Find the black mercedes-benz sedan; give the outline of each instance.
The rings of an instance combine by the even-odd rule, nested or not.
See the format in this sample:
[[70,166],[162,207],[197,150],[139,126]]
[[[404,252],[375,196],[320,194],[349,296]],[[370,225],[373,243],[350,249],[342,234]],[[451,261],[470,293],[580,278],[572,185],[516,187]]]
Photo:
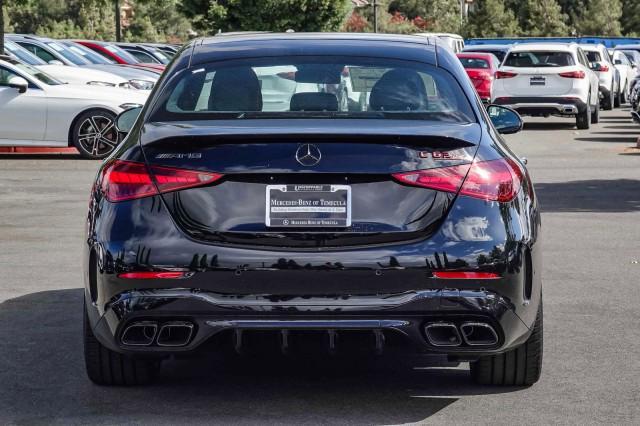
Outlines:
[[429,39],[409,36],[334,34],[247,34],[196,40],[176,54],[143,109],[127,110],[118,117],[118,130],[128,135],[101,167],[92,189],[86,230],[84,343],[87,374],[94,383],[109,385],[141,384],[152,380],[164,359],[215,350],[282,352],[283,356],[353,353],[377,355],[439,356],[453,363],[470,362],[471,376],[478,384],[531,385],[541,377],[542,328],[540,216],[533,186],[523,162],[508,149],[499,133],[515,133],[523,127],[519,115],[506,107],[483,106],[461,64],[451,51]]

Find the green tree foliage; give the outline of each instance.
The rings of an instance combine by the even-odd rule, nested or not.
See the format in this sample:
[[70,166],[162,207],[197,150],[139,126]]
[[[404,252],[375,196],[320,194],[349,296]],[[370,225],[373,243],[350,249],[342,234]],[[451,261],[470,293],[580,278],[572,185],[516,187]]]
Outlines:
[[132,19],[131,24],[124,33],[124,38],[128,41],[167,42],[177,42],[187,40],[191,32],[191,23],[182,13],[178,13],[181,7],[181,0],[137,0],[133,3],[134,9],[134,15]]
[[469,21],[466,27],[465,35],[477,37],[489,37],[516,36],[522,33],[515,15],[512,10],[506,8],[504,0],[478,0],[473,11],[469,16]]
[[576,22],[576,27],[580,35],[592,35],[617,36],[621,36],[621,28],[620,19],[622,15],[622,5],[620,0],[590,0],[585,11],[580,19]]
[[259,1],[251,0],[183,0],[182,4],[186,15],[193,18],[193,23],[196,28],[207,34],[213,34],[219,31],[285,31],[289,29],[297,31],[330,31],[339,29],[346,18],[351,4],[349,0],[263,0]]
[[425,26],[424,30],[432,32],[440,32],[459,33],[461,30],[461,17],[460,2],[457,0],[391,0],[388,5],[388,10],[392,15],[399,13],[412,20],[419,18],[425,22]]
[[563,14],[560,6],[556,0],[527,0],[525,5],[523,5],[525,19],[521,23],[522,32],[528,36],[563,36],[567,35],[567,16]]
[[623,34],[630,36],[636,36],[640,35],[640,0],[622,0],[622,13],[621,22],[622,30]]

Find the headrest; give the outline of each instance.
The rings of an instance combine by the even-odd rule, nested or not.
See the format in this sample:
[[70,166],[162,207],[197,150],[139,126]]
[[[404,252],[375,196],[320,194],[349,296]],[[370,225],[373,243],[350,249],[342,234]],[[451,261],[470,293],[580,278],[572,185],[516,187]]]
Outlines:
[[333,94],[329,93],[304,92],[302,93],[297,93],[292,96],[290,102],[290,111],[337,111],[339,110],[337,97]]
[[215,72],[211,85],[211,93],[208,106],[210,111],[261,111],[263,104],[260,83],[256,74],[250,67],[237,67],[221,69]]
[[424,83],[418,73],[412,70],[400,69],[395,69],[387,72],[379,79],[373,87],[370,96],[369,105],[372,110],[381,111],[407,111],[426,110],[428,101]]

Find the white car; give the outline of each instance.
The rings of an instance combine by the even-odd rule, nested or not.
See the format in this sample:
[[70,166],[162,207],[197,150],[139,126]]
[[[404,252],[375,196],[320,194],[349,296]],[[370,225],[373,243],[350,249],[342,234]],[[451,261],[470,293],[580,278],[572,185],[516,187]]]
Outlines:
[[426,37],[436,38],[442,41],[444,45],[451,49],[454,53],[458,53],[462,51],[465,46],[463,37],[457,34],[449,33],[435,33],[425,32],[423,33],[414,33],[413,35],[417,36]]
[[580,46],[586,55],[592,69],[598,75],[599,81],[599,88],[602,98],[602,106],[604,110],[611,110],[615,107],[620,107],[620,91],[619,76],[618,72],[614,66],[607,49],[603,44],[581,44]]
[[577,44],[532,43],[530,44],[516,44],[510,49],[495,76],[492,102],[499,105],[506,105],[518,111],[521,115],[540,116],[558,115],[575,117],[577,128],[588,129],[591,123],[597,123],[599,119],[599,106],[598,77],[589,67],[588,61],[583,51]]
[[632,82],[637,73],[637,67],[633,65],[622,51],[614,50],[612,57],[615,68],[618,70],[620,76],[621,98],[621,103],[626,103],[628,100]]
[[82,156],[89,158],[103,158],[110,154],[119,142],[119,136],[114,124],[116,115],[125,110],[145,103],[149,92],[145,91],[94,86],[65,84],[35,68],[21,63],[6,56],[0,56],[0,146],[49,146],[54,147],[75,146]]

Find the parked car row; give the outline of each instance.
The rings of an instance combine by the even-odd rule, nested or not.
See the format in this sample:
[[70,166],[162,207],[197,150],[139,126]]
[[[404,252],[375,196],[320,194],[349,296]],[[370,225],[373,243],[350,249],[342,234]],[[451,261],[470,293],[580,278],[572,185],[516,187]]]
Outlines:
[[578,129],[588,129],[591,123],[599,122],[599,109],[610,110],[628,101],[635,107],[638,102],[637,85],[640,62],[640,46],[626,45],[610,50],[602,44],[585,44],[550,42],[535,43],[495,44],[466,46],[458,56],[483,102],[511,107],[522,115],[537,116],[560,116],[575,117]]
[[158,44],[113,43],[81,40],[58,40],[30,35],[8,34],[5,38],[5,55],[0,55],[0,146],[43,146],[58,147],[75,146],[82,156],[89,158],[103,158],[111,153],[120,140],[114,125],[115,116],[123,110],[144,104],[151,90],[171,58],[178,50],[177,46]]

